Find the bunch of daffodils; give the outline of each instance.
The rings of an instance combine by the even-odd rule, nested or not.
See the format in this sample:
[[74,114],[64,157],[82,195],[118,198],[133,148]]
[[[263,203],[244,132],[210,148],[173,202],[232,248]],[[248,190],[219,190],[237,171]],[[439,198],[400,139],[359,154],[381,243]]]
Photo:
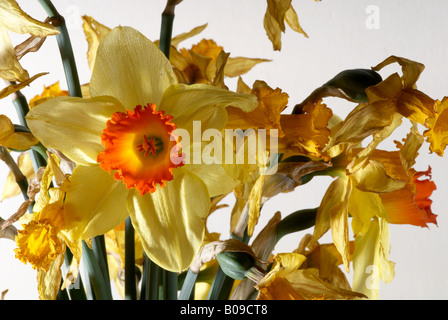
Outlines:
[[[12,97],[22,123],[15,124],[5,115],[0,116],[0,156],[10,170],[3,197],[24,196],[23,205],[1,219],[0,237],[16,242],[15,257],[37,271],[39,299],[114,299],[153,299],[316,300],[337,299],[378,299],[378,286],[367,286],[373,275],[365,270],[376,268],[373,281],[391,282],[395,276],[394,262],[390,261],[389,224],[405,224],[423,227],[436,223],[437,214],[432,213],[430,196],[436,188],[430,169],[419,171],[414,168],[422,145],[427,142],[432,153],[442,157],[448,141],[448,97],[437,100],[418,90],[416,84],[424,68],[422,63],[392,55],[371,69],[353,69],[342,71],[312,93],[289,114],[284,112],[290,96],[280,88],[271,88],[265,78],[246,85],[241,76],[268,59],[233,57],[213,40],[205,39],[188,48],[179,47],[181,42],[201,33],[208,25],[202,25],[177,36],[171,34],[175,7],[182,2],[169,0],[163,14],[160,40],[152,41],[131,26],[106,26],[89,16],[80,16],[88,47],[86,63],[91,71],[90,82],[80,86],[65,21],[49,0],[39,0],[49,17],[45,22],[27,16],[15,0],[0,0],[0,76],[7,83],[0,93],[0,98]],[[19,91],[46,73],[30,76],[19,61],[24,54],[38,51],[44,39],[58,37],[68,88],[63,91],[56,82],[28,101]],[[284,213],[268,211],[269,221],[256,236],[254,231],[265,203],[284,192],[307,192],[306,184],[319,175],[333,178],[318,207]],[[306,37],[290,0],[268,0],[263,25],[274,50],[281,51],[281,35],[287,26]],[[207,219],[216,211],[226,207],[222,200],[233,198],[234,205],[230,210],[230,237],[224,237],[207,228]],[[293,252],[274,253],[278,241],[284,236],[299,231],[307,231]],[[405,121],[411,124],[409,133],[391,151],[378,148]],[[343,120],[323,100],[327,97],[335,97],[356,105]],[[6,30],[32,36],[14,48]],[[402,72],[394,73],[383,79],[377,72],[391,64],[397,64]],[[238,77],[237,89],[232,92],[225,83],[226,77]],[[321,238],[329,231],[333,242],[322,243]],[[351,282],[346,276],[352,270],[354,275]]]

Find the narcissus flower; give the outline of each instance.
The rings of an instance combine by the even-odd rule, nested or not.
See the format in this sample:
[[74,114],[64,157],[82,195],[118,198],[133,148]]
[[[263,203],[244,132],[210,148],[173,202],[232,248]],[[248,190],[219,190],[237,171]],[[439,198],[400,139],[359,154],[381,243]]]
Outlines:
[[[38,283],[39,295],[41,299],[49,299],[54,300],[61,285],[61,276],[62,278],[61,266],[64,261],[66,247],[68,246],[73,254],[72,264],[69,271],[72,272],[71,277],[65,277],[64,287],[70,284],[76,279],[79,262],[81,258],[81,242],[77,241],[71,241],[67,236],[65,231],[64,202],[66,192],[69,187],[70,183],[69,179],[62,173],[57,164],[58,159],[50,154],[51,158],[41,178],[41,185],[39,189],[34,191],[39,192],[39,197],[33,208],[33,213],[22,216],[19,221],[23,227],[18,232],[16,239],[17,248],[15,249],[16,257],[24,263],[30,263],[38,272]],[[50,187],[54,176],[57,187]]]
[[[366,234],[371,226],[371,220],[378,217],[389,223],[411,224],[421,226],[427,226],[427,223],[436,223],[435,216],[430,210],[431,201],[428,199],[435,187],[434,183],[429,180],[422,181],[417,178],[428,174],[430,172],[418,172],[405,164],[415,159],[416,150],[411,158],[406,158],[409,146],[406,142],[400,151],[393,151],[373,150],[370,155],[359,160],[356,154],[360,150],[353,150],[354,160],[347,167],[356,163],[350,170],[341,170],[335,173],[338,177],[329,187],[321,203],[316,219],[316,224],[313,238],[318,239],[330,229],[336,246],[342,257],[346,270],[349,271],[349,213],[352,217],[352,228],[356,237]],[[341,159],[334,159],[335,165],[343,166]],[[412,141],[410,133],[407,141]]]
[[[178,85],[169,61],[155,45],[139,32],[129,27],[116,27],[103,39],[96,54],[95,64],[90,84],[90,99],[58,97],[37,105],[27,116],[27,123],[45,147],[59,150],[76,163],[65,205],[65,219],[68,232],[72,239],[86,239],[107,232],[121,223],[129,215],[142,240],[144,249],[149,258],[167,270],[182,271],[190,265],[201,245],[204,232],[204,219],[209,211],[210,197],[216,196],[212,183],[218,180],[212,166],[197,164],[183,164],[175,129],[185,129],[193,135],[193,121],[200,121],[202,131],[211,128],[223,130],[227,118],[225,108],[230,105],[249,111],[256,107],[256,99],[253,95],[235,93],[207,85]],[[184,145],[183,153],[190,154]],[[226,185],[221,185],[220,190],[226,189]]]
[[336,284],[321,278],[319,269],[314,267],[307,267],[303,268],[302,266],[307,259],[304,255],[297,253],[280,253],[275,256],[271,271],[255,286],[259,292],[257,299],[260,300],[313,300],[336,299],[352,299],[364,297],[365,296],[344,287],[340,287]]

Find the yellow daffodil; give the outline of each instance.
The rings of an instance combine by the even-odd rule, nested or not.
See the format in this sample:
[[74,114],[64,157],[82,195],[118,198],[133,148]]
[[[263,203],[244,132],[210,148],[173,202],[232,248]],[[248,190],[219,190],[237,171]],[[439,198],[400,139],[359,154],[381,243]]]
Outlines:
[[[19,221],[22,225],[22,229],[18,231],[16,238],[17,248],[15,249],[16,257],[20,260],[25,263],[29,262],[38,272],[38,283],[39,295],[41,299],[49,299],[54,300],[61,285],[61,280],[62,276],[61,267],[64,260],[66,246],[68,246],[73,254],[72,264],[70,267],[71,277],[67,277],[64,283],[64,287],[72,283],[76,279],[78,265],[81,258],[81,243],[71,241],[64,230],[65,228],[64,209],[64,201],[67,189],[69,188],[70,182],[60,170],[56,163],[57,159],[53,154],[42,176],[41,185],[38,199],[33,208],[33,213],[22,216]],[[57,187],[49,187],[54,176],[56,180]]]
[[259,63],[269,61],[265,59],[238,57],[223,57],[225,53],[223,47],[218,45],[213,39],[204,39],[194,45],[189,49],[182,48],[173,50],[170,56],[170,60],[175,70],[180,82],[187,83],[200,83],[217,84],[219,78],[224,76],[233,77],[239,76],[246,73]]
[[330,185],[322,201],[317,215],[314,235],[315,239],[319,238],[327,231],[331,229],[334,241],[344,260],[345,269],[349,271],[348,244],[349,224],[348,217],[349,213],[353,217],[352,226],[355,235],[361,235],[367,232],[372,218],[377,216],[383,218],[390,223],[398,223],[425,226],[429,223],[435,223],[435,215],[431,212],[429,196],[435,187],[433,182],[429,180],[419,181],[418,177],[428,174],[424,172],[406,171],[401,167],[400,153],[375,150],[369,159],[365,160],[353,175],[340,173],[339,177]]
[[[398,63],[402,69],[402,77],[396,72],[378,84],[365,89],[369,103],[361,103],[350,113],[334,133],[331,140],[326,149],[343,144],[356,145],[360,143],[367,137],[371,136],[374,138],[360,155],[366,155],[375,149],[377,145],[391,134],[401,123],[403,118],[408,118],[411,122],[420,124],[427,127],[426,135],[429,142],[434,139],[433,146],[440,144],[446,134],[446,128],[439,121],[434,130],[430,129],[436,125],[436,120],[445,108],[436,105],[436,101],[424,93],[416,89],[416,83],[424,69],[424,65],[420,63],[404,58],[395,56],[391,56],[373,68],[377,71],[392,63]],[[436,148],[441,151],[441,146]]]
[[34,108],[37,104],[41,103],[49,99],[59,96],[69,96],[69,94],[67,90],[61,90],[58,82],[55,83],[49,86],[44,86],[44,88],[41,94],[37,95],[34,96],[29,102],[29,106],[30,108]]
[[[65,205],[65,218],[68,231],[71,239],[86,239],[107,232],[121,223],[129,215],[142,240],[144,249],[149,258],[167,270],[178,271],[186,269],[194,258],[202,242],[204,231],[204,219],[209,211],[210,197],[216,196],[213,186],[216,176],[212,166],[197,164],[184,164],[180,154],[179,137],[172,133],[177,127],[193,133],[193,121],[201,121],[201,131],[210,128],[223,130],[227,118],[225,109],[229,104],[250,112],[256,105],[256,98],[251,95],[235,93],[206,85],[186,85],[178,84],[169,62],[156,46],[138,31],[128,27],[116,27],[102,40],[96,55],[95,64],[90,84],[90,99],[56,97],[33,108],[27,116],[27,122],[31,130],[46,147],[59,150],[76,163]],[[182,152],[189,154],[186,145]],[[221,190],[226,189],[226,185],[220,185]]]
[[15,132],[14,124],[12,122],[8,117],[2,114],[0,117],[0,145],[9,148],[20,150],[27,150],[33,146],[39,142],[32,134],[25,132]]
[[21,66],[17,57],[16,52],[7,31],[10,30],[15,33],[24,34],[30,34],[36,37],[45,37],[49,35],[54,35],[59,33],[51,24],[38,21],[27,15],[19,6],[15,0],[5,0],[0,2],[0,78],[9,81],[16,81],[20,84],[13,84],[3,89],[0,93],[0,99],[24,87],[34,80],[38,77],[43,75],[43,73],[38,74],[30,78],[28,72]]

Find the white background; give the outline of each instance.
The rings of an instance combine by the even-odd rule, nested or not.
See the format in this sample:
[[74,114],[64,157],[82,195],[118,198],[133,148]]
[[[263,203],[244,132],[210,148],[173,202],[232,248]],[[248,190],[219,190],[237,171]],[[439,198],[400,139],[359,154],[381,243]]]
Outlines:
[[[344,69],[359,68],[370,68],[393,54],[423,63],[426,67],[418,82],[418,88],[436,100],[448,95],[448,37],[445,33],[448,29],[448,2],[440,0],[326,0],[319,2],[311,0],[292,0],[308,38],[289,29],[282,35],[282,52],[274,52],[263,28],[263,18],[267,3],[262,0],[184,0],[176,9],[173,35],[179,34],[208,22],[208,27],[199,35],[181,44],[181,47],[188,47],[204,38],[213,39],[234,57],[238,56],[271,59],[272,62],[260,64],[242,78],[249,86],[257,79],[265,80],[272,88],[278,87],[289,94],[290,100],[286,114],[316,88]],[[403,225],[391,225],[391,260],[395,262],[396,278],[389,284],[380,283],[380,299],[448,299],[448,256],[448,225],[446,199],[448,188],[448,160],[428,153],[428,144],[423,145],[416,166],[417,170],[425,170],[431,166],[437,189],[432,196],[434,213],[438,215],[438,225],[425,228]],[[160,0],[88,0],[54,0],[55,7],[66,18],[79,72],[81,83],[89,83],[90,75],[86,59],[87,46],[81,26],[81,15],[89,15],[107,26],[128,25],[136,28],[153,41],[159,38],[161,15],[165,2]],[[37,299],[36,272],[13,257],[13,241],[2,239],[0,243],[0,292],[9,289],[5,299]],[[30,53],[20,61],[31,75],[41,72],[51,72],[22,91],[28,99],[41,92],[43,86],[59,81],[62,88],[66,86],[55,38],[49,38],[38,53]],[[291,193],[281,195],[264,206],[256,233],[260,230],[276,210],[285,215],[298,209],[318,206],[331,178],[318,178]],[[221,209],[210,220],[210,231],[222,232],[222,239],[228,236],[229,212]],[[37,1],[18,0],[21,7],[36,19],[43,20],[47,16]],[[287,252],[295,249],[304,233],[298,233],[282,238],[275,252]],[[355,105],[338,99],[325,99],[326,104],[343,118]],[[0,203],[0,216],[5,219],[16,211],[22,200],[20,196]],[[0,100],[0,112],[7,115],[17,124],[17,119],[10,98]],[[366,25],[371,13],[367,9],[372,4],[380,13],[374,29]],[[2,190],[7,172],[6,166],[0,162],[0,190]],[[408,127],[404,125],[394,138],[401,139],[407,133]],[[384,77],[400,69],[392,67],[381,72]],[[10,34],[16,45],[26,37]],[[231,90],[235,90],[235,79],[226,81]],[[391,141],[380,146],[385,149],[394,147]],[[327,242],[332,239],[328,233],[321,242]]]

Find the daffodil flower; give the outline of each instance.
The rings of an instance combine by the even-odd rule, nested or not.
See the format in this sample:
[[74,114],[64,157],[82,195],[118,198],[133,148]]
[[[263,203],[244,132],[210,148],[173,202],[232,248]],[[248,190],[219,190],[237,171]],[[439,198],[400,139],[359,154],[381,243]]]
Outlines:
[[[171,271],[183,271],[190,265],[201,245],[205,227],[204,220],[209,211],[210,197],[218,195],[213,183],[219,179],[213,165],[185,164],[170,160],[180,156],[179,138],[173,130],[181,128],[192,132],[193,121],[201,121],[201,129],[213,128],[223,130],[227,118],[225,108],[230,105],[249,111],[256,107],[256,99],[253,95],[235,93],[207,85],[178,85],[169,61],[155,45],[139,32],[129,27],[116,27],[104,38],[98,49],[90,85],[90,99],[58,97],[37,105],[27,116],[27,124],[45,147],[57,149],[76,162],[65,204],[65,218],[69,235],[73,239],[87,239],[106,232],[117,226],[129,215],[135,228],[142,240],[144,249],[149,258],[162,267]],[[230,192],[232,188],[221,184],[218,189]]]
[[[34,269],[38,271],[38,289],[40,299],[45,299],[54,300],[61,286],[61,282],[62,276],[61,267],[64,260],[66,247],[69,247],[73,255],[73,259],[69,269],[70,276],[66,275],[64,281],[63,288],[72,283],[77,277],[78,268],[81,257],[81,242],[77,241],[71,241],[65,232],[64,203],[66,192],[69,187],[70,183],[69,179],[64,175],[57,164],[58,159],[55,155],[50,155],[49,162],[42,175],[40,182],[40,187],[34,191],[39,193],[39,197],[34,205],[32,214],[26,214],[19,219],[22,227],[18,232],[16,239],[17,248],[15,250],[16,258],[25,263],[30,263]],[[57,187],[50,187],[54,176]]]
[[[306,266],[307,256],[294,252],[292,253],[280,253],[275,255],[271,270],[256,286],[258,293],[257,300],[303,300],[346,299],[353,299],[365,297],[363,294],[353,291],[345,285],[340,286],[341,284],[334,281],[329,281],[324,278],[326,270],[323,265],[329,261],[322,261],[322,274],[318,267],[312,265],[312,260],[310,266]],[[334,263],[337,259],[329,253],[325,252],[327,254],[326,258],[330,258],[330,263]]]
[[[400,145],[400,151],[393,151],[373,150],[368,157],[364,157],[353,167],[351,171],[345,170],[344,161],[350,165],[354,162],[349,158],[357,158],[357,153],[361,153],[364,149],[352,149],[353,155],[345,160],[341,157],[333,160],[335,167],[341,166],[339,172],[334,173],[339,177],[331,183],[323,198],[316,217],[316,224],[313,237],[317,240],[330,229],[336,246],[341,255],[346,270],[349,271],[349,213],[352,217],[352,229],[357,239],[374,232],[377,243],[370,247],[371,251],[363,250],[361,255],[368,257],[377,254],[378,245],[381,249],[381,263],[388,266],[388,282],[393,276],[393,263],[387,260],[389,252],[388,223],[410,224],[425,227],[430,223],[436,223],[436,215],[432,214],[430,196],[436,185],[429,179],[419,180],[424,176],[430,176],[430,169],[426,172],[419,172],[413,169],[412,166],[423,138],[417,131],[413,130],[408,136],[404,145]],[[378,234],[370,229],[374,227],[373,220],[377,219],[379,224],[383,226]],[[365,270],[358,268],[358,272],[365,274]]]

